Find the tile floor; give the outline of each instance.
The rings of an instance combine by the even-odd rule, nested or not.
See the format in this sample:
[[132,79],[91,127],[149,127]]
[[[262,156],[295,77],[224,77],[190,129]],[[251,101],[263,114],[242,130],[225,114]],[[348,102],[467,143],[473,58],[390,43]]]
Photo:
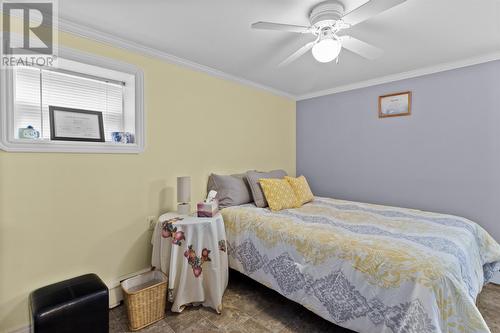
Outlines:
[[[351,331],[336,326],[314,314],[296,303],[288,300],[279,294],[236,272],[231,272],[228,287],[224,296],[224,309],[223,314],[219,315],[209,308],[199,307],[188,307],[180,315],[169,311],[165,319],[138,332],[158,333],[203,332],[203,333],[220,332],[228,333],[233,332],[274,332],[278,333],[301,332],[313,333],[320,332],[346,333]],[[490,284],[484,289],[479,298],[478,303],[480,310],[493,333],[500,333],[500,286]],[[125,309],[122,305],[110,311],[110,333],[128,332]]]

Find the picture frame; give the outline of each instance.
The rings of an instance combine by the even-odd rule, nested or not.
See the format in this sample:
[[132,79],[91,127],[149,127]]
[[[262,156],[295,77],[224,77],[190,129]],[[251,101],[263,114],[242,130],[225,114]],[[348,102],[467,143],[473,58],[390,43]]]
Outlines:
[[402,116],[407,116],[411,115],[412,92],[410,91],[403,92],[390,94],[379,96],[379,108],[378,112],[379,114],[379,118],[395,117]]
[[49,105],[50,134],[51,140],[72,141],[99,142],[105,142],[103,119],[102,112],[89,110],[63,107]]

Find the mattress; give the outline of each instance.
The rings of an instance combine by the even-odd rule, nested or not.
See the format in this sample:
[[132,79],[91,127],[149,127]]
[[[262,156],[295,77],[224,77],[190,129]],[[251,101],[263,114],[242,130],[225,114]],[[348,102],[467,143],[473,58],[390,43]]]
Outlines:
[[361,333],[392,332],[404,333],[447,332],[490,332],[475,303],[477,297],[483,286],[500,267],[500,245],[479,225],[464,218],[422,211],[316,197],[314,201],[299,208],[273,212],[268,209],[247,205],[226,208],[222,210],[226,230],[230,267],[275,290],[288,298],[301,304],[318,315],[338,325]]

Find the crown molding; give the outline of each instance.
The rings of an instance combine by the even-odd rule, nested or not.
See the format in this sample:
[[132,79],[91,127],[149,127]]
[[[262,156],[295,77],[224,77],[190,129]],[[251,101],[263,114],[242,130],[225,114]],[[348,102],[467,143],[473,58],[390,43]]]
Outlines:
[[298,101],[369,87],[432,74],[462,68],[493,61],[500,60],[500,51],[480,56],[436,65],[367,80],[323,90],[314,91],[304,94],[293,94],[224,72],[209,66],[204,65],[170,54],[152,47],[147,46],[119,37],[115,35],[92,28],[73,22],[65,18],[59,17],[58,22],[59,30],[119,48],[160,59],[164,61],[207,74],[211,76],[227,80],[268,92],[275,95]]
[[75,23],[64,18],[59,17],[58,25],[60,30],[71,34],[90,39],[116,47],[146,55],[153,57],[200,72],[219,78],[231,81],[269,92],[275,95],[295,100],[295,96],[286,92],[246,79],[227,73],[211,67],[207,66],[179,57],[173,55],[145,45],[128,40],[122,38],[109,33]]
[[484,55],[452,62],[444,63],[419,69],[386,76],[337,87],[296,96],[296,100],[298,101],[349,91],[393,82],[418,77],[437,73],[471,66],[493,61],[500,60],[500,52],[495,52]]
[[179,65],[220,78],[228,80],[269,92],[273,94],[291,99],[297,101],[373,86],[432,74],[460,68],[467,67],[496,60],[500,60],[500,52],[495,52],[480,56],[457,61],[449,62],[405,72],[395,74],[327,89],[299,95],[294,95],[265,85],[229,74],[211,67],[207,66],[182,58],[167,53],[123,38],[72,22],[63,18],[59,18],[59,29],[82,37],[92,39],[107,44],[154,57],[159,58],[167,62]]

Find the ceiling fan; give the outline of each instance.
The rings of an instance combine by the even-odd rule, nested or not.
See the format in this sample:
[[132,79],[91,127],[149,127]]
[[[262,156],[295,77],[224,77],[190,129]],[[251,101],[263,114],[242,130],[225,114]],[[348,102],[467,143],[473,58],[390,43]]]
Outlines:
[[256,22],[251,25],[252,29],[274,30],[306,34],[310,33],[316,37],[314,41],[308,43],[299,49],[279,64],[279,66],[284,66],[296,60],[307,52],[312,49],[312,55],[318,62],[327,63],[339,58],[342,48],[344,48],[365,58],[371,60],[378,58],[383,54],[383,50],[353,37],[343,34],[343,32],[353,26],[406,1],[407,0],[370,0],[361,6],[345,14],[345,7],[343,3],[337,0],[328,0],[317,5],[312,9],[309,16],[310,26],[303,26],[266,22]]

